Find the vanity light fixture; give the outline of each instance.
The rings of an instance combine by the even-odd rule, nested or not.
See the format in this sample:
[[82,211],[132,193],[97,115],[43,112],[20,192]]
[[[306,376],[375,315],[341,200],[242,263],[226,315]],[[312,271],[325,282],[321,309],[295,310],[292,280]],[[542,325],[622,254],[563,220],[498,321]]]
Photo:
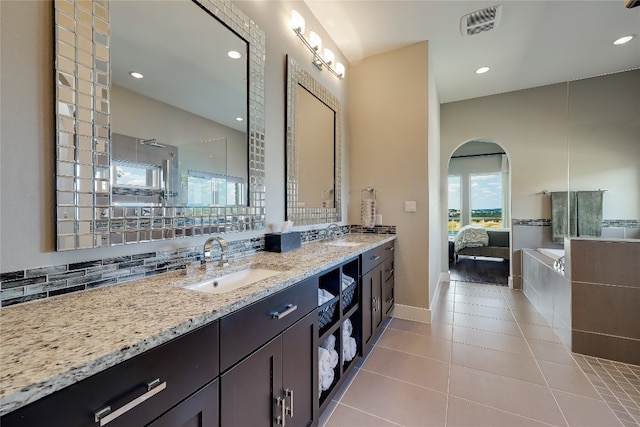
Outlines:
[[143,74],[140,73],[135,71],[128,72],[130,76],[136,79],[142,79],[144,77]]
[[489,71],[491,69],[489,68],[490,67],[484,66],[479,68],[474,72],[477,74],[483,74]]
[[234,59],[238,59],[242,57],[241,53],[237,51],[233,50],[232,50],[227,53],[227,54],[230,58]]
[[636,37],[636,34],[630,34],[619,38],[612,43],[615,45],[622,45],[627,43]]
[[335,62],[335,55],[330,49],[324,48],[324,55],[320,54],[322,46],[322,41],[319,35],[313,31],[309,31],[309,40],[304,36],[305,32],[305,21],[301,14],[296,10],[292,10],[290,26],[298,37],[302,40],[305,45],[313,54],[313,58],[312,62],[320,71],[324,67],[338,78],[343,79],[345,75],[345,66],[339,62]]

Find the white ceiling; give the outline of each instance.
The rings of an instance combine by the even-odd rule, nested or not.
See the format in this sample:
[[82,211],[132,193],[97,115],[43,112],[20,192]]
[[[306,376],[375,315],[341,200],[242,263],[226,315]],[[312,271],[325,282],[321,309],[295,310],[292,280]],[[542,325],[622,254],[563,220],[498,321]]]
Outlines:
[[[640,68],[640,36],[623,46],[612,46],[614,40],[629,33],[640,34],[640,7],[626,9],[623,0],[573,1],[547,0],[532,1],[510,0],[495,1],[355,0],[303,0],[350,63],[355,63],[367,57],[423,41],[428,40],[440,101],[443,103],[534,87],[631,69]],[[460,33],[460,17],[468,13],[497,4],[503,5],[501,21],[497,29],[474,36],[462,37]],[[480,66],[488,66],[492,69],[484,75],[477,75],[473,72]]]

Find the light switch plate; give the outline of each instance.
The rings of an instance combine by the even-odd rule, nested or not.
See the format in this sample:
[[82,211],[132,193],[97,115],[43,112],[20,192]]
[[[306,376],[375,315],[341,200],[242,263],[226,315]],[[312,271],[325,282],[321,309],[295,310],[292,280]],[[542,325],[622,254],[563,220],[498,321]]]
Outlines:
[[417,208],[416,205],[416,201],[405,201],[405,212],[416,212]]

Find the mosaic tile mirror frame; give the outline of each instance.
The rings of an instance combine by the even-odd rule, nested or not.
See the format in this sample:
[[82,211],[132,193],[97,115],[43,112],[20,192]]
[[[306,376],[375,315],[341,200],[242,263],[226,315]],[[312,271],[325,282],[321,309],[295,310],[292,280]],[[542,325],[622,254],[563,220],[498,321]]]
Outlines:
[[[309,225],[341,221],[341,164],[342,126],[341,122],[342,114],[342,106],[338,98],[303,69],[295,59],[288,55],[287,57],[286,147],[286,218],[293,221],[297,225]],[[300,203],[300,176],[299,171],[302,167],[299,154],[301,141],[297,139],[299,122],[298,111],[298,89],[299,85],[334,112],[333,144],[334,148],[333,169],[333,197],[327,206],[307,206]],[[326,202],[323,196],[322,205]]]
[[111,110],[110,99],[111,85],[109,0],[80,1],[68,0],[56,0],[54,4],[55,12],[55,27],[56,193],[57,250],[61,251],[119,245],[213,234],[265,229],[264,142],[264,96],[265,36],[263,31],[236,6],[222,0],[191,0],[248,42],[248,124],[246,129],[248,142],[248,205],[194,207],[182,206],[117,206],[112,203],[111,165]]

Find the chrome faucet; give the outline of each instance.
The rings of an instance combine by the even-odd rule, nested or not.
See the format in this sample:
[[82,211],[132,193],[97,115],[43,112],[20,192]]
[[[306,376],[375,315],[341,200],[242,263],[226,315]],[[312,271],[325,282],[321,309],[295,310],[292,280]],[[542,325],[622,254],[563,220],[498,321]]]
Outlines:
[[226,240],[221,237],[211,237],[205,241],[203,248],[203,262],[205,263],[211,259],[211,249],[214,242],[216,242],[219,244],[221,253],[220,258],[218,263],[218,267],[225,267],[229,265],[226,259],[225,253],[228,247]]
[[[336,236],[334,235],[339,235],[341,231],[341,227],[337,224],[336,223],[332,223],[327,226],[326,231],[326,238],[330,240],[334,238]],[[332,229],[336,229],[336,233],[331,233]]]

